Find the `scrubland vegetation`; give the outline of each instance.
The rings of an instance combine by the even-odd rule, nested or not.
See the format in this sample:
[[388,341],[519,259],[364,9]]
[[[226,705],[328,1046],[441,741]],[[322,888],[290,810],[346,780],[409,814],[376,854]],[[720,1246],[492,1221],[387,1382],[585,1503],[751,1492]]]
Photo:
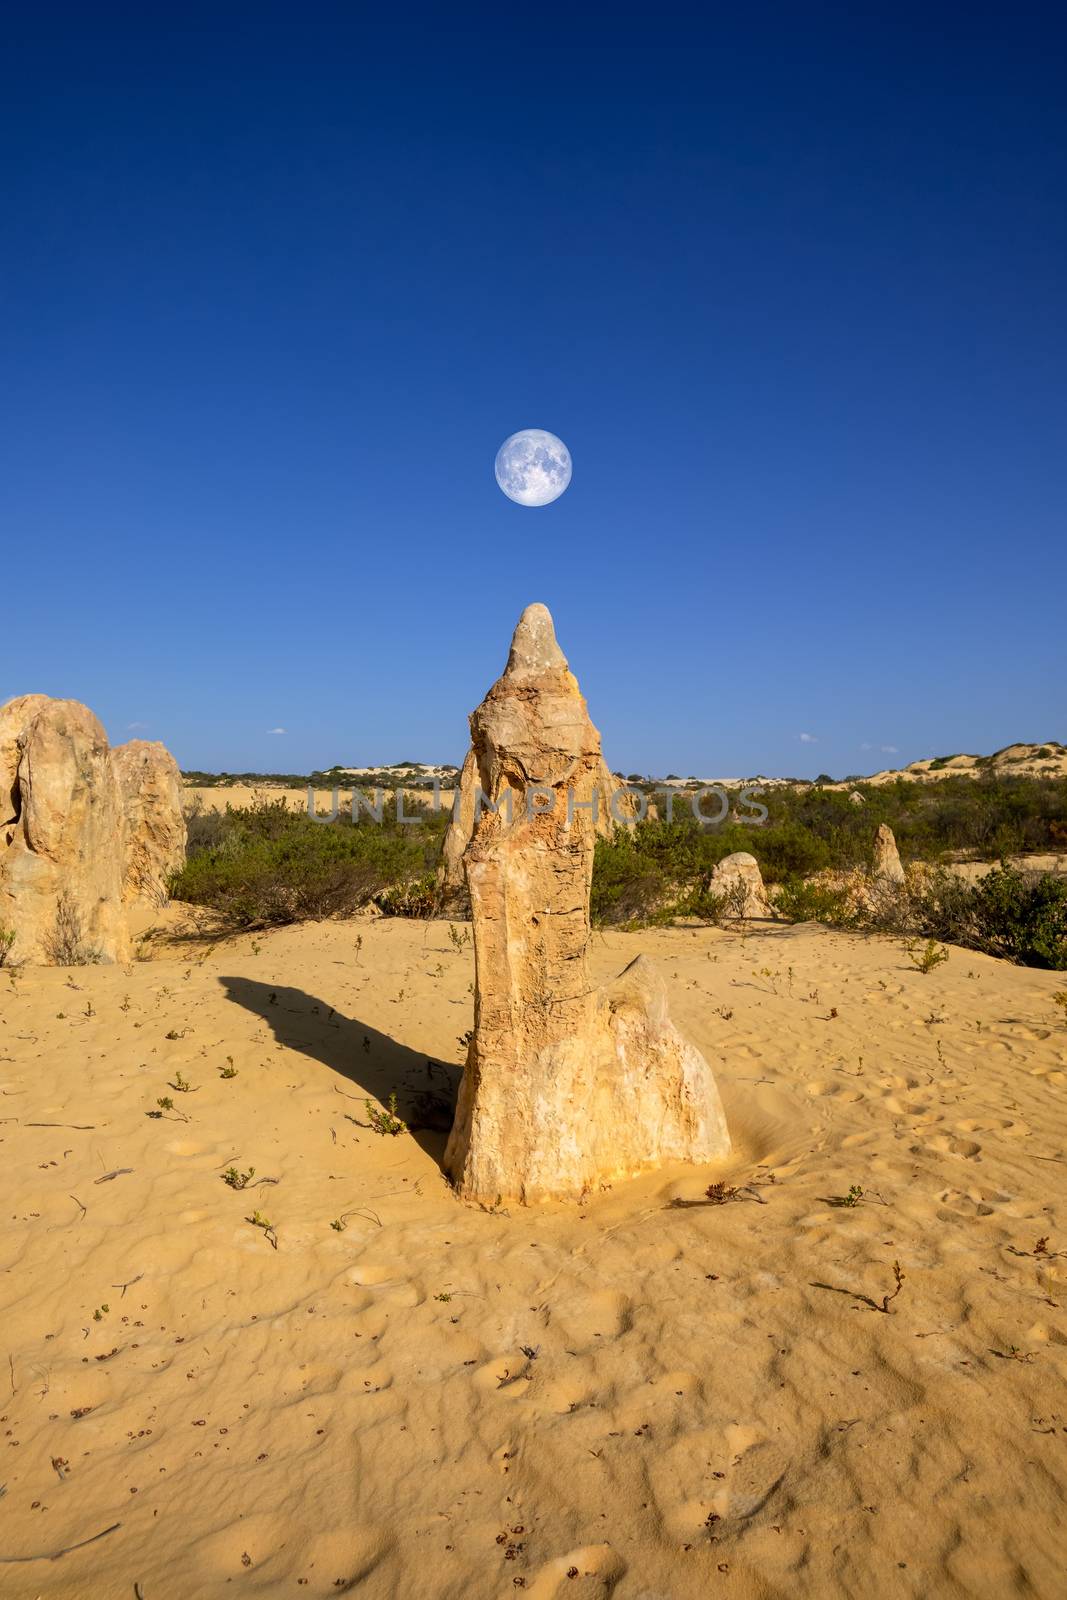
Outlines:
[[[710,889],[712,869],[728,854],[745,850],[757,858],[778,917],[946,941],[1042,968],[1067,969],[1067,880],[1003,865],[973,884],[948,869],[952,863],[1067,850],[1067,780],[949,778],[934,786],[906,780],[880,787],[857,784],[852,793],[822,788],[768,790],[762,797],[770,816],[761,826],[732,820],[716,827],[699,824],[684,793],[675,798],[672,821],[650,819],[597,844],[592,893],[593,921],[620,926],[662,925],[681,917],[728,923],[736,909]],[[410,803],[419,821],[401,824],[389,794],[380,824],[367,815],[317,822],[277,800],[223,812],[194,810],[189,819],[188,861],[170,884],[174,898],[213,909],[228,927],[247,928],[351,913],[372,902],[389,914],[430,917],[439,907],[434,875],[448,816]],[[902,888],[856,897],[854,878],[871,864],[874,835],[881,821],[892,827],[904,862],[926,864]]]
[[406,910],[431,892],[435,867],[448,818],[425,808],[415,823],[399,823],[390,796],[383,805],[381,824],[362,811],[356,821],[342,811],[335,821],[317,821],[277,800],[220,812],[195,809],[188,819],[187,863],[170,884],[172,897],[216,910],[224,923],[235,928],[251,928],[352,913],[374,900],[385,910]]

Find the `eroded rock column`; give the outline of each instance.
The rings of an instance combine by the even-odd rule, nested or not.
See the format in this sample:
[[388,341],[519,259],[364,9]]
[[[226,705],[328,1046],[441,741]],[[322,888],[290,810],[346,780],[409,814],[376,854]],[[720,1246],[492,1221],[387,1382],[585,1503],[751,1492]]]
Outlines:
[[615,981],[594,991],[588,979],[589,901],[596,827],[591,805],[601,767],[600,740],[543,605],[526,609],[514,634],[507,667],[471,719],[473,754],[485,803],[463,858],[472,907],[476,964],[475,1026],[445,1161],[461,1195],[473,1200],[568,1198],[672,1160],[704,1162],[726,1155],[730,1143],[719,1097],[708,1062],[672,1027],[662,981],[649,961],[639,957]]

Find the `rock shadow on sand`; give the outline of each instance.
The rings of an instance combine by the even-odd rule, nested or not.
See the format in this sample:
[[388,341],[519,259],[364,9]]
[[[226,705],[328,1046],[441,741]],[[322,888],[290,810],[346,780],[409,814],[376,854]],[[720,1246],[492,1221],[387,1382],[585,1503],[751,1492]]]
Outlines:
[[325,1002],[297,988],[263,983],[240,976],[223,974],[220,978],[228,999],[268,1022],[278,1044],[314,1059],[358,1090],[346,1114],[359,1125],[367,1126],[363,1097],[386,1104],[391,1093],[397,1094],[398,1109],[416,1140],[438,1165],[442,1163],[447,1135],[451,1127],[461,1068],[414,1050],[356,1018],[349,1018]]

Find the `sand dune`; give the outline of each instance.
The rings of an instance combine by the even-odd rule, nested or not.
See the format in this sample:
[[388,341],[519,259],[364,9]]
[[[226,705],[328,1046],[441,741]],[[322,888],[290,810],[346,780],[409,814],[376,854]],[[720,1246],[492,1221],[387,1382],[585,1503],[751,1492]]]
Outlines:
[[[446,924],[383,920],[298,927],[121,967],[0,973],[0,1167],[5,1205],[0,1356],[0,1592],[16,1600],[358,1593],[370,1597],[567,1597],[1058,1596],[1062,1591],[1067,1485],[1067,1028],[1051,997],[1064,980],[958,950],[928,977],[911,970],[898,944],[801,927],[750,933],[679,929],[595,938],[597,980],[644,948],[666,973],[673,1017],[715,1065],[736,1147],[721,1169],[667,1171],[566,1207],[497,1214],[459,1206],[441,1176],[441,1106],[423,1107],[431,1126],[391,1139],[369,1130],[363,1098],[444,1091],[454,1081],[471,1015],[472,952],[452,946]],[[727,1204],[702,1203],[713,1180],[739,1189]],[[221,1181],[229,1166],[256,1172],[240,1193]]]

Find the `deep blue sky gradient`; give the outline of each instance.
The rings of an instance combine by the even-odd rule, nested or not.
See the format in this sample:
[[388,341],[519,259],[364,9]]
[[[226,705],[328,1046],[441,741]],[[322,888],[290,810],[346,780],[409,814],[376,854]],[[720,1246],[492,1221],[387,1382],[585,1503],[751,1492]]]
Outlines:
[[[0,525],[4,554],[0,699],[34,690],[84,699],[119,741],[134,732],[165,740],[185,767],[283,769],[401,759],[462,759],[468,713],[500,670],[517,613],[531,599],[548,603],[612,762],[626,771],[836,775],[1023,739],[1067,738],[1064,392],[1067,145],[1062,73],[1067,28],[1054,7],[578,7],[290,5],[43,5],[7,10],[0,73]],[[573,485],[551,508],[517,508],[493,484],[497,446],[523,425],[556,431],[573,452]]]

